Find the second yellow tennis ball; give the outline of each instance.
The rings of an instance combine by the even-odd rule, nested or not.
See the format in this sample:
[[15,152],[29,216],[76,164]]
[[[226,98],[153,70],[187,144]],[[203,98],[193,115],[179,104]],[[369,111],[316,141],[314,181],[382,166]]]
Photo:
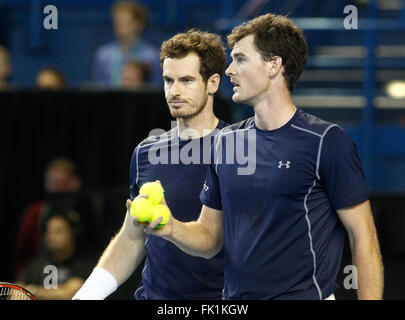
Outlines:
[[130,213],[132,216],[137,218],[139,222],[147,222],[152,216],[154,212],[154,208],[152,202],[145,198],[139,198],[132,201],[130,208]]
[[142,185],[139,191],[140,194],[148,194],[148,200],[149,200],[155,205],[160,204],[163,198],[164,192],[164,190],[160,183],[156,182],[147,182]]
[[158,205],[153,206],[153,212],[151,217],[148,222],[148,223],[152,223],[155,220],[161,216],[163,217],[162,221],[160,223],[156,228],[160,228],[167,224],[170,218],[170,211],[167,206],[162,204],[158,204]]

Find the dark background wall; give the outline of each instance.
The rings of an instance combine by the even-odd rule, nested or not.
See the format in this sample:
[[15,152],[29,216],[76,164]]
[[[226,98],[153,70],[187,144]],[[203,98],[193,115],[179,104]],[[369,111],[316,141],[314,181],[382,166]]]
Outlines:
[[[5,261],[11,261],[16,231],[24,208],[33,201],[44,197],[44,172],[46,164],[51,160],[60,156],[68,157],[76,163],[86,191],[91,197],[95,210],[94,220],[100,236],[95,240],[97,247],[103,248],[120,227],[125,209],[125,201],[129,196],[129,164],[135,146],[149,135],[152,130],[168,130],[175,124],[169,114],[163,92],[159,91],[141,92],[121,92],[117,91],[89,92],[68,91],[54,92],[21,91],[17,92],[0,93],[0,214],[0,224],[2,228],[0,246]],[[226,121],[230,121],[229,107],[226,101],[217,96],[215,107],[216,114]],[[12,281],[14,276],[11,263],[2,263],[1,279]]]

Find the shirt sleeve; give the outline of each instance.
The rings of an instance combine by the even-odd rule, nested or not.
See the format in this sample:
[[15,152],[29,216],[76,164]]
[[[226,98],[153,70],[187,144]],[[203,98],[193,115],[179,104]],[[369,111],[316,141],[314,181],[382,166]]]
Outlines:
[[348,135],[340,127],[332,127],[326,134],[322,142],[321,149],[319,172],[320,180],[326,191],[333,205],[336,210],[352,206],[368,200],[368,193],[365,176],[361,166],[361,162],[358,153],[356,145]]
[[220,135],[215,138],[211,148],[211,160],[207,170],[206,178],[200,195],[200,199],[203,204],[211,208],[218,210],[222,210],[221,197],[220,193],[220,189],[218,177],[216,170],[216,150],[215,150],[218,139],[220,139]]
[[134,151],[131,158],[130,165],[129,175],[130,185],[130,199],[133,200],[139,193],[139,187],[137,183],[138,175],[138,156],[139,146],[137,146],[134,150]]

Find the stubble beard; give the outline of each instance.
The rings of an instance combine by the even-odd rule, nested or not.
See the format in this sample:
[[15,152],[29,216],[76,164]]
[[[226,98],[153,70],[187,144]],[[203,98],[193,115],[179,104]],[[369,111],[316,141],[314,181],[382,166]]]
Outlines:
[[190,109],[186,110],[175,110],[171,109],[170,112],[172,117],[178,119],[182,119],[186,120],[197,117],[197,116],[201,114],[203,110],[204,110],[208,100],[208,95],[206,95],[203,100],[199,103],[197,107],[192,107],[190,111]]

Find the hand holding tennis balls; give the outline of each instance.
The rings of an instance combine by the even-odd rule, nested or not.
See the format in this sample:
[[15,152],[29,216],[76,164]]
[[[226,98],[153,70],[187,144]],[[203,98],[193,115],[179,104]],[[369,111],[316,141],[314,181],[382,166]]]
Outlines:
[[[139,192],[139,196],[131,203],[130,210],[131,215],[135,218],[137,223],[146,223],[149,225],[149,229],[160,228],[164,226],[169,222],[171,215],[170,211],[166,204],[164,197],[164,190],[159,181],[153,182],[148,182],[142,185]],[[158,221],[155,224],[154,221]]]
[[147,222],[151,219],[154,212],[153,208],[153,204],[149,200],[145,198],[139,197],[132,201],[130,208],[130,213],[135,219],[136,217],[138,222]]
[[169,208],[164,204],[158,204],[153,207],[153,211],[152,215],[149,220],[148,223],[151,223],[156,220],[160,217],[162,217],[162,219],[158,225],[157,224],[156,228],[161,228],[167,224],[171,216],[171,214]]
[[148,200],[150,200],[154,206],[155,205],[160,204],[164,196],[164,190],[160,182],[156,181],[154,182],[148,182],[142,185],[139,191],[139,194],[147,194],[148,196]]

